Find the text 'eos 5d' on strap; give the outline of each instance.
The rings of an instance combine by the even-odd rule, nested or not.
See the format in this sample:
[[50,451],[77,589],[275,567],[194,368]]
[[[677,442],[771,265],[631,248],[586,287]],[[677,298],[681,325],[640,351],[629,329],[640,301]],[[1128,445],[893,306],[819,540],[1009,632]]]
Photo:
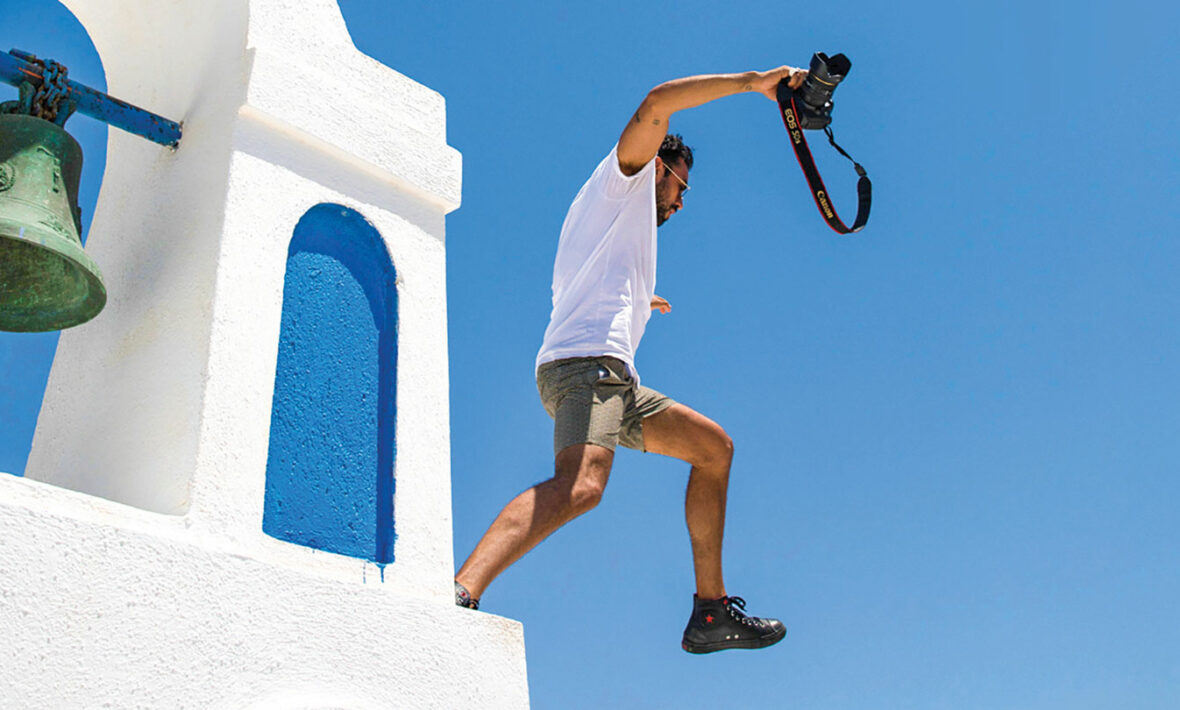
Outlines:
[[804,173],[818,208],[828,225],[839,234],[847,234],[860,231],[865,225],[869,216],[871,201],[871,183],[864,168],[835,143],[830,127],[825,127],[824,131],[833,147],[852,162],[859,177],[857,186],[858,198],[858,208],[856,217],[851,228],[847,227],[836,213],[822,179],[816,167],[800,124],[799,116],[793,94],[789,89],[784,90],[785,83],[779,87],[778,98],[779,107],[797,159]]

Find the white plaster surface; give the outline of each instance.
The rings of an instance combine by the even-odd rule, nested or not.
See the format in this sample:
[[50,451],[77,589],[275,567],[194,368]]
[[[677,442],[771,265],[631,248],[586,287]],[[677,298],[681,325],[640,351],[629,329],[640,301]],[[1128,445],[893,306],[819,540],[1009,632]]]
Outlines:
[[0,588],[0,710],[114,708],[225,708],[459,708],[528,707],[521,625],[503,618],[393,593],[373,571],[367,583],[344,584],[314,571],[268,564],[186,528],[179,518],[149,513],[20,478],[0,476],[0,566],[7,580]]
[[[62,333],[24,478],[0,478],[0,708],[179,707],[225,708],[526,707],[528,703],[523,638],[519,623],[453,606],[444,216],[460,202],[461,156],[446,143],[444,98],[355,50],[335,2],[328,0],[62,0],[87,29],[103,61],[109,93],[183,123],[184,138],[174,151],[112,129],[104,178],[87,244],[108,282],[109,304],[94,321]],[[266,461],[287,249],[299,217],[319,203],[337,203],[363,214],[383,237],[399,278],[394,563],[386,567],[273,539],[262,532]]]

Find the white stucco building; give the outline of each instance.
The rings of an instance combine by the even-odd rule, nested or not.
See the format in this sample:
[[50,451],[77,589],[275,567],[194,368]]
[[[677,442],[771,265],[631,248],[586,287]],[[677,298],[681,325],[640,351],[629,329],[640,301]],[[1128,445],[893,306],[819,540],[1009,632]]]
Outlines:
[[521,624],[453,605],[444,218],[460,204],[461,160],[446,142],[444,98],[355,50],[336,4],[330,0],[121,0],[63,0],[89,33],[103,61],[108,93],[183,123],[183,139],[175,151],[114,129],[86,251],[102,266],[110,300],[96,320],[62,333],[24,478],[0,475],[0,708],[520,708],[529,705]]

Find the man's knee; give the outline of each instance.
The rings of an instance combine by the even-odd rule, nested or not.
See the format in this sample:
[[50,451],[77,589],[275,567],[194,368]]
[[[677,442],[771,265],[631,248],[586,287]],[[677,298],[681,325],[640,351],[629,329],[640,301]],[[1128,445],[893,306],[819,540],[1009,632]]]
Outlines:
[[575,483],[570,492],[569,500],[572,511],[577,515],[587,512],[597,506],[601,500],[605,489],[605,481],[593,479],[589,480],[580,480]]
[[702,466],[728,469],[732,462],[734,453],[734,443],[731,437],[722,429],[718,428],[717,432],[712,436],[708,438],[701,454],[701,460],[695,463]]
[[603,495],[613,461],[613,451],[595,445],[583,444],[569,447],[558,454],[556,461],[556,479],[563,483],[568,492],[567,504],[574,515],[579,515],[596,507]]
[[734,443],[731,437],[722,430],[720,440],[718,443],[718,456],[723,459],[727,464],[732,462],[734,454]]

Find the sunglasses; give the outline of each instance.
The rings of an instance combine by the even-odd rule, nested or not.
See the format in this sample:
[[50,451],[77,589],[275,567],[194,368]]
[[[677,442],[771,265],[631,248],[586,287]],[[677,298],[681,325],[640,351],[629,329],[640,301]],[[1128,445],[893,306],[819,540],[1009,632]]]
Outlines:
[[682,188],[681,191],[682,196],[690,190],[690,186],[673,171],[666,164],[664,167],[666,174],[671,174],[680,184]]

